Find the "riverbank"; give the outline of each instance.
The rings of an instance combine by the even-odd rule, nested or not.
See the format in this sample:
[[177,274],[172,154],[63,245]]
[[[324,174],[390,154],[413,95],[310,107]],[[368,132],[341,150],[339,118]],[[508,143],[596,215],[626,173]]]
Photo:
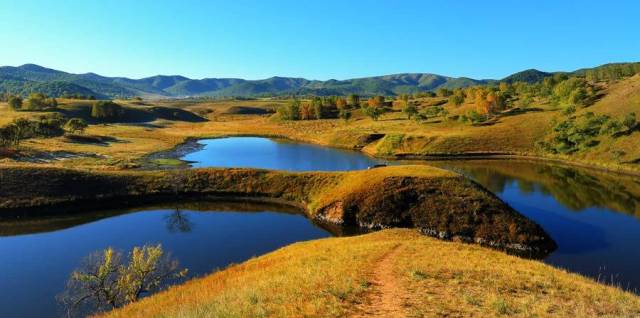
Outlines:
[[[375,149],[375,146],[358,145],[350,146],[329,144],[311,140],[291,138],[285,135],[261,134],[225,134],[200,137],[187,137],[184,142],[180,143],[169,149],[150,153],[139,160],[139,165],[142,170],[167,169],[189,166],[190,162],[179,159],[188,154],[203,149],[198,141],[202,140],[241,137],[254,137],[312,144],[321,146],[360,152],[372,158],[377,159],[396,161],[404,161],[409,164],[414,164],[420,161],[444,161],[467,160],[513,160],[550,163],[561,166],[582,168],[596,171],[636,177],[640,175],[640,169],[590,162],[575,161],[557,156],[542,156],[534,154],[502,152],[474,152],[464,153],[414,154],[406,153],[394,155],[382,155],[369,149]],[[369,140],[368,136],[361,136],[360,140]]]
[[478,243],[533,256],[550,252],[556,245],[539,226],[521,215],[485,189],[460,175],[437,168],[424,166],[397,166],[350,172],[317,172],[295,173],[254,169],[203,169],[160,171],[97,172],[51,168],[0,168],[0,182],[3,190],[0,194],[0,213],[19,213],[28,207],[33,214],[58,207],[73,210],[88,204],[113,205],[131,205],[205,195],[226,198],[247,198],[285,202],[303,207],[309,218],[333,224],[374,229],[393,227],[413,227],[424,234],[444,239]]
[[210,316],[243,317],[261,316],[274,317],[291,317],[310,316],[314,317],[413,316],[448,316],[481,317],[513,316],[520,317],[632,317],[640,315],[640,297],[535,261],[526,260],[476,246],[436,240],[418,235],[415,231],[395,229],[355,237],[323,239],[294,244],[202,278],[196,279],[102,316],[107,317],[195,317]]

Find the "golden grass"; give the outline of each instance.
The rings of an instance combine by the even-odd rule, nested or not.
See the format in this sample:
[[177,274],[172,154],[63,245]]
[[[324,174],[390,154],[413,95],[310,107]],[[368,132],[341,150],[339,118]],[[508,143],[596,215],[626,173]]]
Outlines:
[[440,241],[419,235],[413,231],[395,229],[354,237],[325,239],[293,244],[279,250],[173,288],[102,316],[109,317],[334,317],[358,314],[358,310],[367,309],[370,295],[375,289],[372,276],[380,259],[393,250],[397,250],[392,260],[394,277],[409,297],[403,301],[409,317],[491,317],[500,316],[535,317],[631,317],[640,315],[640,298],[612,287],[604,286],[578,275],[569,273],[538,262],[522,259],[472,245]]

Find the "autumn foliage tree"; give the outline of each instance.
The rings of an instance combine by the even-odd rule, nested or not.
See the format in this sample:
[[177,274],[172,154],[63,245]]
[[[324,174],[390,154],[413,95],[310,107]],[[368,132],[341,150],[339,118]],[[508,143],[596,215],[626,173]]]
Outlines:
[[485,114],[490,114],[491,110],[491,104],[487,99],[487,92],[481,89],[477,89],[475,93],[475,105],[478,113]]
[[300,119],[303,120],[309,120],[314,119],[315,115],[314,114],[313,108],[311,103],[303,102],[305,103],[301,103],[300,108]]
[[346,108],[348,104],[347,102],[348,101],[341,97],[338,97],[336,100],[336,106],[338,110],[340,110]]
[[92,254],[85,259],[83,266],[72,273],[69,279],[66,290],[58,298],[66,308],[69,316],[74,313],[88,314],[93,312],[113,309],[135,301],[146,295],[159,291],[171,283],[187,276],[187,270],[180,268],[178,262],[165,253],[160,245],[154,246],[146,245],[142,247],[135,247],[125,258],[121,253],[110,248]]

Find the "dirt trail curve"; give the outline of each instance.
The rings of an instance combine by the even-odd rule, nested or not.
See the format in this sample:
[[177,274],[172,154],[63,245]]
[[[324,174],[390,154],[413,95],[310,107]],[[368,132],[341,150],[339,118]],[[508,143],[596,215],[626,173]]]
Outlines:
[[393,260],[399,252],[400,245],[396,245],[386,254],[377,263],[372,274],[372,290],[368,292],[362,304],[357,306],[357,313],[351,316],[351,318],[370,317],[389,317],[393,318],[400,317],[407,317],[405,302],[409,299],[407,291],[404,289],[393,271]]

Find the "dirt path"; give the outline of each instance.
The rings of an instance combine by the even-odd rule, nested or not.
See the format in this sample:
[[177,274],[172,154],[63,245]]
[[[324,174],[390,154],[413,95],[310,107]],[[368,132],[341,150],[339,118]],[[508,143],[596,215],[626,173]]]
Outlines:
[[351,316],[352,318],[367,317],[407,317],[405,305],[408,295],[401,285],[393,270],[393,260],[399,252],[400,245],[396,245],[393,249],[380,259],[376,265],[372,275],[372,279],[373,289],[367,294],[363,303],[357,306],[357,314]]

